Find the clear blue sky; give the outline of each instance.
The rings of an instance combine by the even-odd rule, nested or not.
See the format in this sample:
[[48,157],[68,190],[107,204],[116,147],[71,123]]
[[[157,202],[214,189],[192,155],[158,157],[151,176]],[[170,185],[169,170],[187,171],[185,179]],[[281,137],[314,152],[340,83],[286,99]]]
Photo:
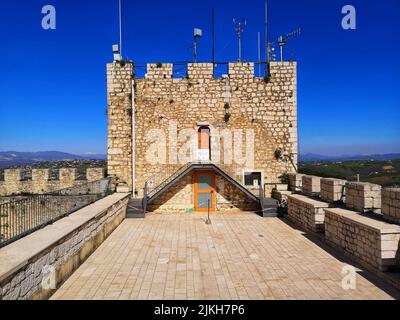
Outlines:
[[[112,59],[111,45],[118,41],[117,0],[45,0],[16,0],[0,2],[0,150],[29,151],[60,150],[75,153],[93,152],[106,154],[107,136],[105,64]],[[286,57],[297,60],[299,69],[298,81],[300,146],[302,151],[329,154],[379,153],[400,152],[400,58],[400,4],[398,0],[270,0],[270,37],[275,41],[279,34],[285,34],[299,27],[304,31],[300,38],[291,40],[286,49]],[[192,58],[190,46],[194,26],[202,28],[205,36],[200,41],[199,60],[211,60],[211,7],[216,8],[216,43],[217,61],[236,60],[237,54],[232,16],[248,18],[248,25],[244,34],[244,58],[249,61],[257,59],[257,31],[263,31],[263,0],[234,1],[230,0],[211,1],[165,0],[138,1],[124,0],[124,54],[139,64],[161,61],[186,61]],[[346,4],[353,4],[357,10],[357,31],[344,31],[341,27],[341,7]],[[57,8],[57,31],[46,31],[41,28],[41,8],[48,3]],[[138,69],[138,74],[143,75],[143,70]]]

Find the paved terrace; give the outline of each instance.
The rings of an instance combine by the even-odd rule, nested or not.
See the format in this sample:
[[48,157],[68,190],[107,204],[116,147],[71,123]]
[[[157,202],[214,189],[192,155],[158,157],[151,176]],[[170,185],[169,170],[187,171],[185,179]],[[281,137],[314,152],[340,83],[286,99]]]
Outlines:
[[357,267],[357,290],[345,290],[341,288],[342,277],[341,270],[349,261],[344,257],[313,238],[295,229],[279,219],[263,219],[251,213],[234,213],[236,214],[213,215],[211,227],[204,224],[205,215],[174,214],[166,215],[152,214],[147,216],[145,220],[125,220],[116,230],[64,284],[54,295],[52,299],[325,299],[400,299],[400,294],[377,277]]

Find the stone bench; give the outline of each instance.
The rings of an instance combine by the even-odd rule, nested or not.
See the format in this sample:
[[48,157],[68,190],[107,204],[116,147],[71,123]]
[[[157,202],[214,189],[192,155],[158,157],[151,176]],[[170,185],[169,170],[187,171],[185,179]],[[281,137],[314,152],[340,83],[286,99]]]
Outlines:
[[393,189],[386,189],[382,190],[382,213],[385,219],[392,222],[399,224],[400,224],[400,188],[394,189],[396,188],[391,188]]
[[343,251],[348,255],[359,262],[369,265],[382,271],[387,271],[388,267],[399,266],[400,256],[400,250],[399,246],[400,238],[400,226],[392,225],[387,223],[363,216],[354,212],[338,208],[329,208],[325,210],[325,238],[327,243]]
[[324,221],[325,213],[324,209],[329,207],[329,204],[327,203],[315,200],[302,195],[288,195],[288,219],[297,225],[298,225],[308,231],[319,233],[324,231]]
[[323,178],[325,179],[321,179],[321,191],[320,195],[322,200],[330,203],[334,203],[343,200],[343,199],[345,195],[345,186],[347,181],[345,180],[336,179],[328,178]]
[[381,186],[369,183],[353,182],[347,182],[346,185],[346,206],[347,208],[361,212],[371,211],[381,209]]
[[315,196],[320,194],[321,188],[321,178],[316,176],[303,176],[302,179],[302,193],[308,196]]

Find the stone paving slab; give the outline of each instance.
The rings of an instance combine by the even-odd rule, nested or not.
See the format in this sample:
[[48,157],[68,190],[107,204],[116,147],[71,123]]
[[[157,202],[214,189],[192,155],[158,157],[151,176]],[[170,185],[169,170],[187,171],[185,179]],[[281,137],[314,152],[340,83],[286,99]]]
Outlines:
[[346,290],[342,288],[342,269],[350,260],[326,247],[317,240],[293,228],[278,218],[264,219],[252,213],[226,213],[212,216],[212,226],[205,225],[205,215],[189,214],[152,214],[147,216],[145,220],[125,220],[120,226],[69,279],[56,293],[52,298],[61,300],[80,299],[238,299],[250,300],[315,299],[319,300],[342,299],[400,299],[400,293],[377,277],[364,270],[357,268],[356,290]]

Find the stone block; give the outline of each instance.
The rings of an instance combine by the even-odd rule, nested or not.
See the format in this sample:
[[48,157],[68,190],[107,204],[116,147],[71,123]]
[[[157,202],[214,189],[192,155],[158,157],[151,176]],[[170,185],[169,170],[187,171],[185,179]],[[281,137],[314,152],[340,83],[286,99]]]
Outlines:
[[362,212],[377,210],[381,210],[381,186],[369,183],[353,182],[346,182],[346,207],[350,209]]
[[383,189],[382,192],[382,213],[385,220],[400,224],[400,188],[393,188],[389,189]]
[[364,216],[362,216],[352,211],[336,208],[327,208],[325,211],[325,238],[327,243],[343,251],[354,259],[384,271],[391,267],[396,267],[400,265],[399,255],[400,251],[400,226],[390,224]]
[[308,231],[315,232],[324,232],[324,221],[325,215],[324,208],[328,208],[330,204],[323,202],[314,200],[302,195],[288,195],[288,219]]
[[306,175],[302,177],[302,193],[308,196],[312,196],[319,195],[321,190],[321,178],[316,176],[310,176]]

